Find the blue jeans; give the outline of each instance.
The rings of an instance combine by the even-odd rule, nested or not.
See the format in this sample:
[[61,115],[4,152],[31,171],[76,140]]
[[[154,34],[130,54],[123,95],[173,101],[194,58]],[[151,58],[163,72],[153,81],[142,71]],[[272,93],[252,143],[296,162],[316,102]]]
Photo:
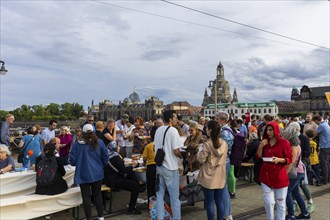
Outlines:
[[224,207],[222,203],[221,199],[223,196],[224,189],[208,189],[203,187],[203,191],[205,199],[205,205],[206,207],[208,220],[214,220],[214,202],[215,202],[217,210],[217,220],[223,220],[224,216]]
[[179,199],[179,174],[178,170],[169,170],[163,166],[157,166],[157,174],[159,174],[159,189],[156,193],[157,200],[156,204],[157,212],[157,219],[159,220],[163,220],[164,218],[164,198],[166,187],[169,193],[171,208],[173,216],[172,220],[180,220],[181,218],[181,203]]
[[304,214],[308,214],[304,200],[301,195],[299,190],[299,186],[300,180],[304,177],[304,173],[297,173],[297,175],[296,179],[290,181],[289,185],[286,199],[286,203],[288,211],[288,215],[290,216],[294,216],[294,211],[293,196],[294,196],[299,206],[302,213]]
[[[228,189],[227,181],[226,179],[226,184],[223,190],[224,190],[223,194],[222,195],[222,201],[224,208],[224,216],[227,217],[230,215],[231,215],[231,202],[230,195]],[[227,178],[230,170],[230,160],[227,156],[226,163],[226,176]]]

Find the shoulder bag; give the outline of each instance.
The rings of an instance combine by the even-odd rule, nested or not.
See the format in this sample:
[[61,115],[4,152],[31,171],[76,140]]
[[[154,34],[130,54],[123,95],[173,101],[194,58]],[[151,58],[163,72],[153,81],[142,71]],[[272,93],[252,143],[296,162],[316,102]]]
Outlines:
[[299,164],[301,154],[300,154],[298,159],[295,165],[293,166],[292,167],[289,172],[288,175],[289,180],[293,180],[297,178],[297,168]]
[[155,160],[157,166],[161,166],[163,162],[165,156],[165,152],[163,148],[164,147],[165,139],[166,134],[170,127],[171,126],[168,126],[165,131],[162,144],[162,148],[158,148],[156,153]]

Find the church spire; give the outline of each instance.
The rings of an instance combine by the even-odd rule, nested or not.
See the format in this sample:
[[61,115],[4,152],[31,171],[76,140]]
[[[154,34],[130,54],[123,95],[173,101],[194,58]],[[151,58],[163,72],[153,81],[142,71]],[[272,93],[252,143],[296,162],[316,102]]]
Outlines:
[[238,102],[238,100],[236,88],[234,88],[234,90],[232,102]]
[[205,88],[204,97],[208,96],[207,90],[206,86]]

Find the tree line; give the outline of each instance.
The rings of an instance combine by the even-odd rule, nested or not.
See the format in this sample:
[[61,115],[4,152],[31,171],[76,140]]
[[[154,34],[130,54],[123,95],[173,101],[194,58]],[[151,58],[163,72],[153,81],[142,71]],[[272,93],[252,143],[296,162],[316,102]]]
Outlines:
[[62,120],[75,120],[84,115],[83,105],[76,103],[69,103],[67,102],[63,104],[51,103],[48,105],[34,105],[32,106],[28,105],[24,105],[12,111],[8,111],[0,110],[0,117],[3,121],[5,117],[8,113],[15,115],[15,120],[20,121],[46,121],[51,119]]

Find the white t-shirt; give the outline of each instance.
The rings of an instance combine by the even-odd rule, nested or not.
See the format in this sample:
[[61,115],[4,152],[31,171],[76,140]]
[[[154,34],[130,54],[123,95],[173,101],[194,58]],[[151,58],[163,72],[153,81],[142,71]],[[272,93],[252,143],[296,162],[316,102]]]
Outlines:
[[49,130],[49,128],[45,128],[42,132],[41,135],[41,139],[44,140],[45,140],[48,144],[50,140],[54,137],[55,137],[55,130]]
[[181,144],[180,137],[178,131],[174,127],[170,127],[167,132],[165,138],[164,146],[162,146],[163,139],[165,131],[166,130],[168,126],[161,126],[156,130],[154,142],[155,147],[155,151],[156,153],[158,148],[163,148],[165,152],[165,157],[163,162],[163,166],[170,170],[177,170],[178,168],[178,160],[174,153],[174,150],[179,148]]
[[[117,141],[119,145],[124,147],[126,143],[125,141],[122,133],[117,133],[116,135]],[[125,124],[126,125],[122,125],[121,120],[117,120],[119,121],[116,121],[116,131],[123,130],[127,130],[127,125]]]
[[[130,126],[132,127],[127,128],[126,133],[127,136],[130,136],[131,135],[133,130],[134,130],[135,126],[133,125]],[[134,145],[133,140],[131,141],[129,141],[128,137],[125,141],[126,145],[126,147],[133,147]]]

